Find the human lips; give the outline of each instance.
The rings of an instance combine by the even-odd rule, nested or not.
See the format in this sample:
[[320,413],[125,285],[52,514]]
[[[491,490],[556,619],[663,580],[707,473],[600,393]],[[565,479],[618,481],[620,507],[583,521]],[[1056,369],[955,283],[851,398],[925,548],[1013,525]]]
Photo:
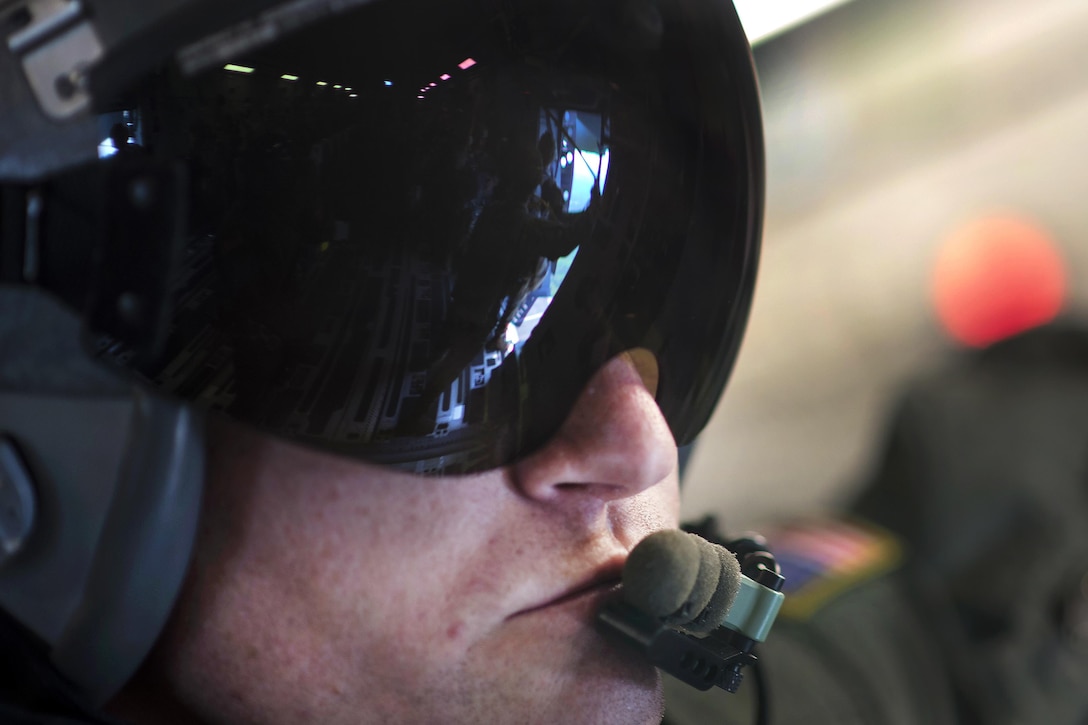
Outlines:
[[622,564],[609,564],[598,569],[552,596],[515,612],[510,618],[515,618],[539,612],[565,608],[569,606],[594,606],[613,595],[621,581]]

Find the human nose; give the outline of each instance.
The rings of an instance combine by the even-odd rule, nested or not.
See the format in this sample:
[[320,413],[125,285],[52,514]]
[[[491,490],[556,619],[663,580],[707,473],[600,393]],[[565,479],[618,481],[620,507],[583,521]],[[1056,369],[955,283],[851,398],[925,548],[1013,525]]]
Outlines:
[[633,496],[668,478],[677,466],[677,449],[671,432],[654,399],[652,390],[656,389],[656,361],[647,350],[632,350],[613,358],[592,377],[577,399],[570,413],[553,438],[539,450],[514,465],[512,472],[515,487],[525,496],[538,502],[553,503],[575,500],[595,499],[605,502]]

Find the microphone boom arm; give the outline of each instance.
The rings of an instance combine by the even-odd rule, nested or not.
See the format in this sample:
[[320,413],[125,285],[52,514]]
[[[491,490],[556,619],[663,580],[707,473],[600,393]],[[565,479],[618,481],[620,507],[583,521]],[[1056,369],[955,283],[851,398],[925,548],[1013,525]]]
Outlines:
[[741,667],[755,662],[755,655],[734,645],[722,627],[702,639],[669,627],[656,618],[624,602],[618,601],[605,606],[598,615],[598,620],[614,634],[641,650],[654,666],[699,690],[708,690],[715,685],[735,694],[742,681]]

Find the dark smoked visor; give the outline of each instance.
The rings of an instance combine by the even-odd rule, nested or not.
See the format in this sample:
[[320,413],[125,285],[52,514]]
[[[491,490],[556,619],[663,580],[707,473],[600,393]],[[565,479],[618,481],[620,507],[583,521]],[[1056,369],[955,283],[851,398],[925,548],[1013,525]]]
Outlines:
[[235,29],[184,49],[169,67],[119,98],[103,117],[102,165],[141,159],[182,165],[186,172],[185,252],[170,280],[174,292],[163,345],[153,360],[130,358],[122,339],[103,339],[103,356],[132,365],[159,389],[294,441],[423,473],[460,473],[502,466],[536,449],[556,431],[589,378],[615,354],[637,347],[653,352],[659,369],[657,401],[679,444],[691,441],[708,419],[733,365],[752,296],[762,215],[763,154],[758,94],[747,42],[731,4],[719,0],[549,1],[460,0],[371,2],[329,17],[294,19],[301,28],[262,45]]

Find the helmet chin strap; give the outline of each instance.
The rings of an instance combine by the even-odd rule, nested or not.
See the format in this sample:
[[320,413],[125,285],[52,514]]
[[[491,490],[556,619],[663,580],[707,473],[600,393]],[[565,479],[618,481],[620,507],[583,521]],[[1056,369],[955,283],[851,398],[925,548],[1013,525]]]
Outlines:
[[[0,342],[6,350],[0,354],[0,509],[9,515],[0,550],[0,607],[42,641],[54,667],[94,706],[104,703],[124,685],[146,656],[167,620],[183,581],[195,540],[204,475],[204,444],[201,419],[186,406],[154,396],[103,373],[85,353],[80,359],[89,369],[76,372],[66,349],[66,370],[47,370],[49,357],[30,342],[43,336],[43,329],[78,331],[78,322],[63,308],[32,290],[0,287]],[[26,357],[40,356],[32,372],[26,365]],[[28,374],[36,377],[35,385],[25,385]],[[22,331],[26,345],[16,347]],[[58,336],[56,348],[68,345]]]

